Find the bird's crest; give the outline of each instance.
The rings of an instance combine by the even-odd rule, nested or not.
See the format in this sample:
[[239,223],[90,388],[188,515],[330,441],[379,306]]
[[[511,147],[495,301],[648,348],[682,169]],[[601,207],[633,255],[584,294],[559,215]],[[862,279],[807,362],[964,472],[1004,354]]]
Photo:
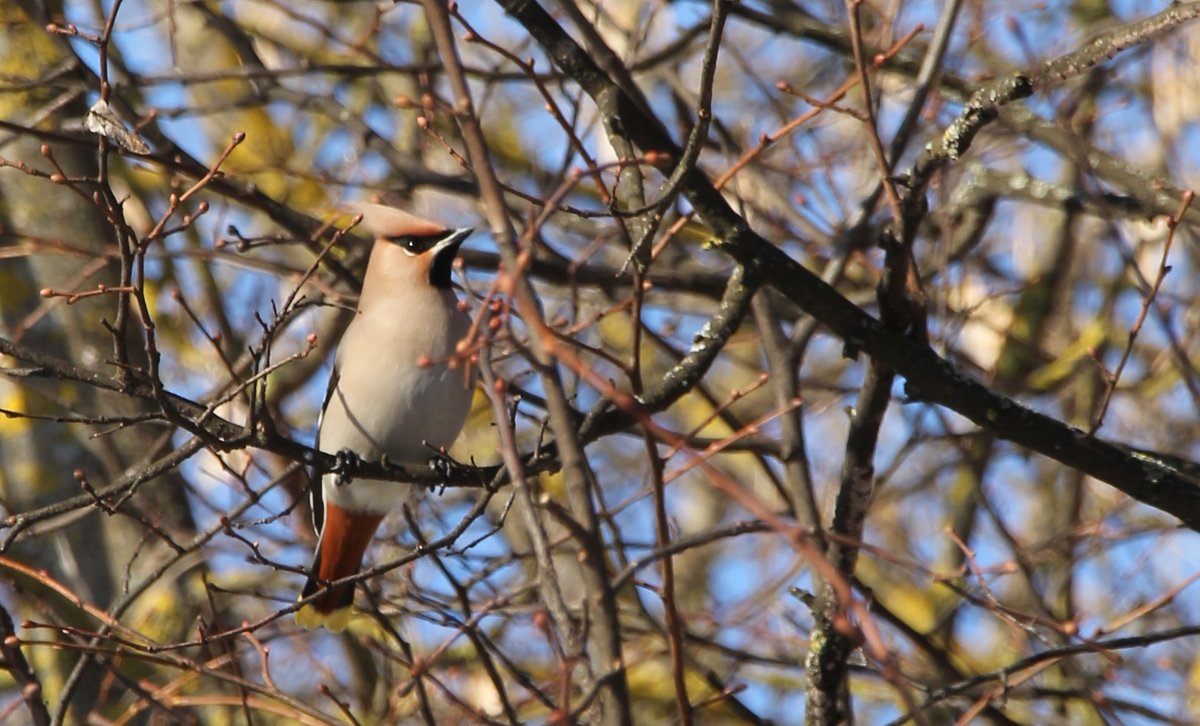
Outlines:
[[430,236],[442,234],[447,231],[445,227],[392,207],[366,202],[349,202],[340,207],[352,215],[362,215],[363,219],[359,226],[377,238],[386,238],[406,235],[421,236]]

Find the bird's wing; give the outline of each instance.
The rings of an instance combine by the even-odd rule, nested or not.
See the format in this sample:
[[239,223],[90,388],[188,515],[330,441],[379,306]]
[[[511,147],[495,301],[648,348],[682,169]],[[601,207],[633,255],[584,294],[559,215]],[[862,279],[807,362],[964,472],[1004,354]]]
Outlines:
[[[309,483],[309,492],[312,521],[315,533],[320,537],[324,522],[324,509],[322,480],[324,475],[314,472],[310,472]],[[319,442],[321,429],[325,412],[337,387],[340,376],[336,362],[331,371],[329,381],[318,419],[318,426],[317,441]]]

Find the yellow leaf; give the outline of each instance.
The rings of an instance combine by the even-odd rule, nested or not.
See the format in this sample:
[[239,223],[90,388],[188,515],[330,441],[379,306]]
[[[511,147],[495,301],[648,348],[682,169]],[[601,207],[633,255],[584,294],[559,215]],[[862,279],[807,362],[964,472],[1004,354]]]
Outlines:
[[1095,321],[1083,329],[1077,338],[1062,351],[1053,360],[1039,368],[1028,376],[1028,385],[1037,390],[1045,390],[1053,387],[1067,378],[1073,373],[1078,362],[1091,354],[1092,350],[1107,338],[1107,328],[1101,321]]

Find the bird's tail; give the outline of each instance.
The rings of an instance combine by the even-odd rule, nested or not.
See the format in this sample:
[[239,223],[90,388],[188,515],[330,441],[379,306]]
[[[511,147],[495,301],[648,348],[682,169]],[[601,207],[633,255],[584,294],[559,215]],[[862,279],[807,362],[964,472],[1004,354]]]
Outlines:
[[300,595],[301,600],[317,593],[316,598],[299,609],[295,616],[297,624],[306,629],[323,627],[334,632],[342,631],[351,621],[354,588],[352,584],[324,587],[327,583],[354,575],[359,570],[364,552],[383,518],[382,514],[367,512],[350,512],[326,501],[323,525],[308,579]]

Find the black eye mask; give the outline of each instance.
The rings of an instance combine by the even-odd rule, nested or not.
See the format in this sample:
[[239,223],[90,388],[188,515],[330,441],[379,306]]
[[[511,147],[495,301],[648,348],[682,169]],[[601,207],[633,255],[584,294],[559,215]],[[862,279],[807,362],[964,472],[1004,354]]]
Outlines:
[[429,262],[428,280],[432,287],[448,290],[451,286],[451,273],[454,259],[463,240],[471,233],[471,229],[459,229],[431,235],[399,235],[386,238],[391,242],[400,246],[409,253],[418,256],[427,254],[440,244],[445,245],[433,252],[433,259]]
[[386,238],[391,242],[400,246],[409,252],[415,255],[423,254],[432,248],[439,242],[446,238],[447,234],[440,234],[436,235],[402,235]]

